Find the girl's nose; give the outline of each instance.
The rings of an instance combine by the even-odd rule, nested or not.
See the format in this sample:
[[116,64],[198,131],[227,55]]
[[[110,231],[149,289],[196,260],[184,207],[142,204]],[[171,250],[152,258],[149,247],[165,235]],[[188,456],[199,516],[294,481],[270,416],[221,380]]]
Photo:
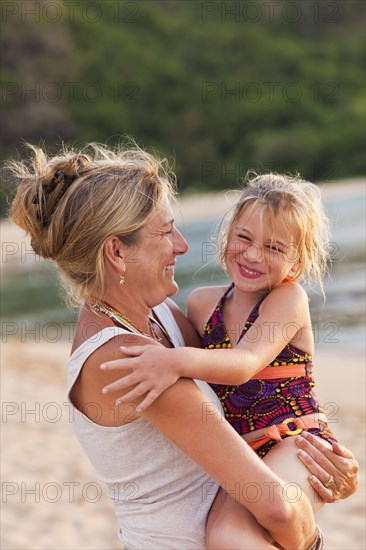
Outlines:
[[252,262],[261,262],[262,260],[262,250],[260,246],[256,244],[253,243],[248,246],[244,252],[244,257],[248,260]]

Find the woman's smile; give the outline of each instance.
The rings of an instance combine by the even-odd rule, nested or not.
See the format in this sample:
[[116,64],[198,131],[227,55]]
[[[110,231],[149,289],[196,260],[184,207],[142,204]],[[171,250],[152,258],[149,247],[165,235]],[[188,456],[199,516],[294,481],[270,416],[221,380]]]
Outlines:
[[174,264],[168,264],[165,268],[166,271],[171,272],[174,277],[175,267],[176,263],[172,263]]

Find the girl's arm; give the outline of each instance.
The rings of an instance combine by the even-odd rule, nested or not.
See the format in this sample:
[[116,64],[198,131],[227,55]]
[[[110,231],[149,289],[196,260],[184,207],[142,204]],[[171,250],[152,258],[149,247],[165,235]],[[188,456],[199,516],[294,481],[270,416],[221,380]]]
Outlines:
[[251,328],[247,338],[243,338],[235,349],[206,350],[189,347],[170,349],[154,346],[136,346],[121,350],[132,358],[105,364],[103,368],[132,370],[132,374],[106,388],[113,390],[124,389],[132,384],[138,384],[133,390],[118,400],[118,404],[146,395],[140,406],[140,412],[146,408],[168,387],[175,383],[180,378],[194,378],[216,384],[239,385],[248,381],[255,374],[267,366],[298,333],[309,323],[308,302],[306,294],[298,284],[286,284],[275,288],[262,303],[260,314]]
[[310,320],[307,294],[298,284],[288,283],[279,286],[272,290],[261,305],[260,314],[251,327],[246,337],[241,339],[238,345],[233,349],[192,350],[191,348],[179,350],[178,362],[176,367],[183,377],[197,378],[212,383],[234,385],[239,385],[248,381],[257,373],[273,361],[289,342],[299,339],[303,330],[310,325]]

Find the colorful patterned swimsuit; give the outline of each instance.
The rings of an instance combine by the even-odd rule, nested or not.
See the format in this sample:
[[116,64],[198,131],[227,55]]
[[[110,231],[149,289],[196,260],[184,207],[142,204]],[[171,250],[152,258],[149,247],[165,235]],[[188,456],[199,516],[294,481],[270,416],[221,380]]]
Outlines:
[[[312,365],[310,356],[289,343],[269,365],[273,368],[296,364],[304,365],[306,375],[282,378],[264,379],[253,379],[239,386],[210,384],[222,403],[226,419],[237,432],[241,435],[273,425],[278,425],[290,418],[295,418],[307,415],[314,415],[325,412],[320,408],[313,392],[314,382],[311,376]],[[233,283],[225,293],[216,307],[204,329],[203,344],[206,349],[212,349],[233,348],[224,324],[222,309],[226,298],[234,285]],[[326,423],[319,420],[319,427],[306,430],[332,443],[335,440]],[[238,341],[244,337],[259,315],[259,308],[265,296],[255,306],[248,317]],[[271,439],[255,450],[260,457],[264,457],[278,441]]]

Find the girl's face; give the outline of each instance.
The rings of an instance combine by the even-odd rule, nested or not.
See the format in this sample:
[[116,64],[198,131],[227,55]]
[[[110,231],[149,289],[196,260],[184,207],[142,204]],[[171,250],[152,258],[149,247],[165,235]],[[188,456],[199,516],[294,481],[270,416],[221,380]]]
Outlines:
[[299,261],[297,251],[297,230],[290,231],[280,216],[275,220],[274,227],[265,208],[255,200],[244,207],[238,219],[231,229],[228,242],[225,258],[228,273],[238,289],[249,292],[259,292],[271,289],[282,282],[288,277],[295,276],[299,269]]

